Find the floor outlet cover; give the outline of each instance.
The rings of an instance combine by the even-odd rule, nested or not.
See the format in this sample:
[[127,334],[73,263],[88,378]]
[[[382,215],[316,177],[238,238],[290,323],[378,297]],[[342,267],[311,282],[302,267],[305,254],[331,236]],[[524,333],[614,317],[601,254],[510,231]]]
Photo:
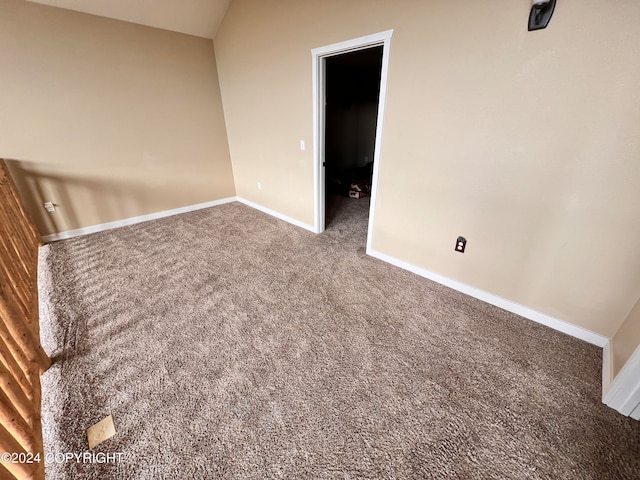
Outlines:
[[87,429],[87,436],[90,450],[99,444],[108,439],[114,436],[116,432],[111,414],[99,422]]

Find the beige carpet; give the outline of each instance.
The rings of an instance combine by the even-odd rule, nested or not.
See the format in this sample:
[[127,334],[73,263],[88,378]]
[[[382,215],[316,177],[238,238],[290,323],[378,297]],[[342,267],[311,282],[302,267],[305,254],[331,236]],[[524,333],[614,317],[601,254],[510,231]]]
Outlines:
[[95,449],[100,452],[123,452],[121,464],[48,463],[49,479],[260,479],[264,478],[341,479],[359,478],[510,479],[613,479],[640,478],[640,425],[601,404],[601,350],[364,255],[367,200],[344,200],[325,234],[315,235],[236,203],[52,244],[41,249],[41,303],[44,343],[56,362],[43,377],[45,440],[47,452],[85,452],[88,448],[84,429],[112,413],[118,434]]

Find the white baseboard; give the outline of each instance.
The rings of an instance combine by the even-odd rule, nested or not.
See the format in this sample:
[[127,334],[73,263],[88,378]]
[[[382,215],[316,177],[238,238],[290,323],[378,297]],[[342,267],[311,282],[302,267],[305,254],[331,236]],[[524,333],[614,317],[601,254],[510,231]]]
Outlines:
[[613,380],[613,357],[612,342],[610,339],[603,348],[602,367],[602,399],[603,403],[605,394],[609,389]]
[[456,290],[523,317],[585,341],[599,347],[605,347],[610,339],[604,336],[534,310],[525,306],[465,284],[398,259],[372,249],[368,249],[367,254],[374,257]]
[[602,402],[626,416],[630,416],[636,420],[640,420],[640,346],[639,346],[615,377],[611,379],[612,373],[610,368],[608,375],[608,382],[605,386],[604,363],[608,361],[611,367],[611,347],[604,349],[609,351],[609,361],[605,358],[603,362],[603,395]]
[[240,197],[238,197],[237,201],[272,216],[289,223],[312,232],[317,233],[314,226],[305,223],[258,204]]
[[85,227],[78,229],[65,231],[54,234],[46,235],[41,238],[46,243],[99,232],[116,228],[135,224],[179,214],[220,205],[236,201],[236,197],[229,197],[222,199],[178,208],[129,218],[121,220]]

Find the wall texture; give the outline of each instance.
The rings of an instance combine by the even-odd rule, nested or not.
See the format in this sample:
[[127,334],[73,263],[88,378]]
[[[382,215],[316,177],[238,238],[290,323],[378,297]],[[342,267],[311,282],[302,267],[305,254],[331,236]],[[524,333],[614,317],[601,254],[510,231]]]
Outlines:
[[[235,192],[212,42],[204,39],[16,0],[1,0],[0,10],[0,156],[12,160],[10,168],[43,235],[233,196]],[[57,212],[48,215],[42,207],[42,201],[52,201],[60,206]]]
[[[529,33],[526,28],[530,3],[505,0],[476,1],[308,0],[237,0],[232,3],[214,41],[231,154],[238,195],[307,223],[313,223],[313,150],[299,151],[299,139],[312,143],[311,49],[393,28],[385,123],[382,141],[378,203],[373,234],[374,249],[598,333],[613,337],[640,294],[640,255],[634,245],[640,244],[640,88],[640,29],[640,2],[622,0],[605,5],[593,0],[566,0],[559,2],[548,30]],[[468,237],[467,254],[454,253],[453,248],[457,235]]]
[[612,342],[613,360],[613,370],[614,377],[618,374],[620,370],[630,358],[634,352],[640,345],[640,299],[639,299],[615,335]]

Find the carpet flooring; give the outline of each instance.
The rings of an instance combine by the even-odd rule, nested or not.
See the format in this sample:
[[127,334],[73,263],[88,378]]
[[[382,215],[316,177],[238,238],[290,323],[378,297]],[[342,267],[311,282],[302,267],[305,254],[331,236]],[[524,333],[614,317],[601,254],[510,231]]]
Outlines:
[[42,378],[45,449],[49,453],[88,452],[85,429],[112,413],[117,434],[94,449],[98,452],[123,453],[120,463],[49,462],[46,466],[48,479],[252,479],[275,478],[326,479],[623,479],[640,478],[640,424],[601,404],[601,349],[479,301],[365,255],[367,200],[344,199],[333,211],[328,230],[318,236],[236,203],[54,243],[40,249],[40,289],[43,344],[55,361]]

